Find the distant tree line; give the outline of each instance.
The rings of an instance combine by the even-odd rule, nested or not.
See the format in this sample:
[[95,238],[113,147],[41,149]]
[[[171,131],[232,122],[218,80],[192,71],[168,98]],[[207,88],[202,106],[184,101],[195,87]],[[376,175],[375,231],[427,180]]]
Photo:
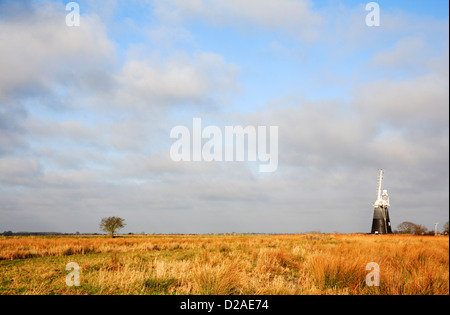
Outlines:
[[[428,230],[425,226],[418,224],[413,223],[413,222],[406,221],[401,223],[397,226],[397,230],[394,231],[394,233],[401,234],[425,235],[433,235],[435,234],[435,230]],[[447,235],[449,234],[449,222],[447,221],[444,225],[442,232],[442,234]]]
[[50,236],[69,235],[100,235],[97,233],[86,233],[80,234],[79,232],[73,233],[52,232],[33,232],[23,231],[17,232],[7,231],[2,232],[0,235],[7,236]]
[[[411,222],[406,221],[401,223],[397,226],[397,230],[392,231],[397,234],[427,235],[434,235],[435,231],[434,230],[428,230],[425,226]],[[124,219],[116,217],[109,217],[107,218],[103,218],[100,224],[100,229],[113,237],[117,231],[125,226]],[[7,236],[19,236],[32,235],[37,236],[42,235],[46,235],[50,236],[55,235],[81,235],[79,232],[73,233],[45,232],[19,232],[5,231],[0,235]],[[449,234],[449,222],[447,221],[444,225],[441,231],[442,234],[447,235]],[[82,235],[100,235],[97,233],[83,233]],[[276,233],[246,233],[249,234],[278,234]],[[179,233],[169,233],[176,236]],[[135,234],[130,232],[129,235],[133,235]],[[230,233],[223,233],[227,235]],[[143,231],[141,234],[145,234]]]

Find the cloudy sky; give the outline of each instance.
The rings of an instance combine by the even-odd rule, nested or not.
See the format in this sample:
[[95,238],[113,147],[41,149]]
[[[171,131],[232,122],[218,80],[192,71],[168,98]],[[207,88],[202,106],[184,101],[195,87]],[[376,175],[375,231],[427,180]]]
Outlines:
[[[66,1],[18,1],[0,0],[0,231],[99,232],[98,225],[102,217],[114,215],[125,218],[127,225],[123,232],[146,233],[304,232],[315,231],[330,233],[370,232],[376,191],[377,169],[385,169],[385,186],[391,198],[390,216],[394,228],[403,221],[412,221],[433,230],[435,221],[442,227],[449,217],[449,1],[380,1],[380,26],[366,26],[366,2],[351,0],[109,0],[80,0],[80,26],[66,25]],[[173,162],[170,156],[171,129],[179,124],[192,129],[193,117],[200,117],[204,126],[278,126],[278,169],[272,173],[259,173],[258,162]]]

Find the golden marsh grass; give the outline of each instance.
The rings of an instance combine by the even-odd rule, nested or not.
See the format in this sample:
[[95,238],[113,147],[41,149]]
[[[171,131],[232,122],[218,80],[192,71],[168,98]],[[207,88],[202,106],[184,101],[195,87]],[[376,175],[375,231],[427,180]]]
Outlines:
[[[449,295],[449,238],[443,237],[394,235],[374,236],[370,235],[306,234],[302,235],[258,235],[124,236],[113,238],[100,236],[70,237],[0,237],[0,294],[154,294],[263,295],[369,294],[415,295],[422,294]],[[67,287],[65,280],[68,273],[64,268],[68,262],[76,262],[80,268],[80,287]],[[366,264],[374,262],[380,266],[380,286],[366,286]]]

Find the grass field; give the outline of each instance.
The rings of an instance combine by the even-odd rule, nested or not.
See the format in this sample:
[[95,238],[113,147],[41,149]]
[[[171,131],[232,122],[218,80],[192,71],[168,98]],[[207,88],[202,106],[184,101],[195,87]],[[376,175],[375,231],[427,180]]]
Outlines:
[[[302,235],[203,235],[181,236],[121,236],[114,238],[101,236],[21,237],[0,237],[0,294],[143,294],[270,295],[354,294],[433,295],[449,295],[449,237],[391,235],[387,236],[324,234],[306,234]],[[67,286],[66,277],[69,273],[65,267],[70,262],[76,262],[80,268],[80,286]],[[380,286],[368,286],[365,278],[371,271],[366,269],[366,265],[372,262],[379,264]]]

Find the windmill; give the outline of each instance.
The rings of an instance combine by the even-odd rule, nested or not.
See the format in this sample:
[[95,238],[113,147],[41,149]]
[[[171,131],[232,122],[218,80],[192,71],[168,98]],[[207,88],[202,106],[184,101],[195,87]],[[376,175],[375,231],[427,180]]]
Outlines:
[[373,219],[371,233],[374,234],[391,234],[392,232],[388,209],[390,205],[389,202],[389,196],[387,190],[383,190],[383,184],[384,172],[381,168],[378,173],[377,182],[377,199],[373,205],[374,209]]

